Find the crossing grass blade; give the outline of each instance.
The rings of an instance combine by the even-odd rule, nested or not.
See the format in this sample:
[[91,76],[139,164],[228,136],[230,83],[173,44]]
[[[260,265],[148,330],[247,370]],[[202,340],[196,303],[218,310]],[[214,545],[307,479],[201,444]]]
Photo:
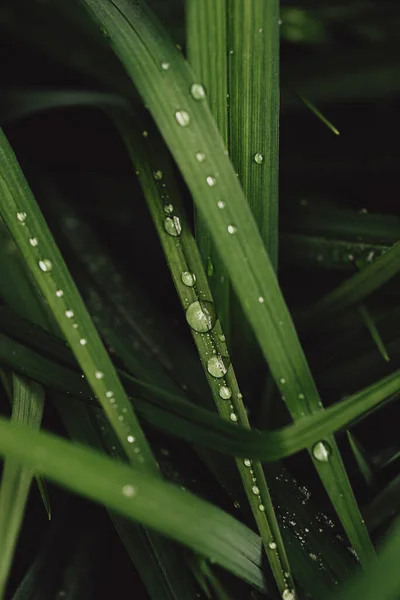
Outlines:
[[164,482],[159,478],[111,459],[77,444],[73,444],[50,434],[34,432],[28,427],[0,418],[0,453],[42,474],[47,478],[72,491],[104,505],[119,514],[142,523],[210,558],[228,570],[260,588],[264,589],[264,578],[258,567],[260,549],[257,536],[246,527],[220,509],[173,485]]
[[[4,464],[0,490],[0,534],[1,544],[0,567],[0,598],[4,598],[7,581],[10,571],[19,534],[22,524],[31,484],[34,477],[34,471],[29,467],[22,465],[17,461],[7,457]],[[39,384],[24,379],[14,374],[12,378],[13,392],[13,399],[12,418],[13,422],[24,424],[34,430],[38,429],[41,423],[44,403],[44,390]]]
[[389,361],[390,359],[385,345],[378,329],[369,311],[365,305],[359,306],[359,311],[378,349],[385,361]]
[[[0,184],[0,212],[25,260],[26,264],[48,304],[60,328],[78,360],[89,383],[104,409],[127,455],[133,463],[157,473],[158,467],[143,434],[109,357],[93,324],[79,293],[20,168],[3,132],[0,132],[0,157],[1,161]],[[139,447],[139,453],[134,452]]]
[[[178,165],[191,193],[208,227],[234,287],[239,300],[256,336],[276,382],[295,420],[322,409],[317,390],[277,281],[273,267],[266,253],[260,234],[228,157],[217,127],[203,98],[197,99],[192,87],[197,80],[164,30],[143,3],[130,3],[125,0],[102,2],[98,0],[79,0],[90,16],[106,33],[111,46],[125,67],[150,111]],[[310,455],[350,540],[365,568],[375,556],[374,550],[363,521],[334,438],[330,436],[325,442],[331,450],[328,461],[323,462],[316,457],[313,448],[309,448]],[[200,151],[207,159],[199,162],[196,156]],[[170,65],[166,72],[161,65],[166,62]]]
[[[159,153],[156,161],[161,171],[156,171],[151,156],[151,148],[137,136],[129,135],[134,126],[125,120],[117,120],[117,124],[125,141],[133,163],[140,174],[139,179],[174,281],[177,292],[188,323],[191,328],[194,341],[218,411],[222,418],[250,429],[250,425],[220,323],[215,323],[213,299],[201,258],[182,207],[167,156]],[[294,589],[294,583],[271,497],[261,465],[248,459],[236,461],[243,485],[279,590],[281,594]],[[204,326],[204,318],[213,322]],[[192,308],[199,317],[192,317]],[[175,237],[179,237],[180,243],[176,244]],[[158,173],[156,179],[153,173]]]
[[[184,570],[182,574],[175,566],[183,561],[170,541],[139,525],[126,520],[116,515],[110,515],[127,552],[138,571],[152,599],[157,600],[172,600],[193,596],[195,592],[190,575]],[[112,430],[103,423],[101,427],[98,419],[93,423],[90,417],[90,408],[80,403],[70,403],[68,395],[61,400],[52,394],[52,399],[70,436],[74,440],[102,451],[107,447],[111,454],[124,460],[125,454]],[[8,261],[4,260],[0,263],[1,278],[4,285],[2,289],[2,300],[22,314],[30,315],[32,319],[58,334],[59,328],[48,317],[48,309],[42,301],[39,291],[34,282],[26,288],[26,294],[21,298],[18,293],[20,279],[25,280],[25,273],[21,273],[22,256],[12,253],[16,246],[9,242]],[[2,231],[2,240],[6,241],[9,237],[8,232]],[[65,345],[60,343],[60,356]],[[36,477],[41,481],[42,477]]]
[[[199,443],[224,453],[266,461],[277,461],[313,444],[315,440],[323,438],[342,428],[386,399],[395,399],[400,386],[400,372],[398,371],[322,411],[317,412],[279,430],[262,432],[249,430],[228,423],[215,415],[188,402],[182,397],[178,397],[137,380],[126,373],[118,371],[129,395],[134,396],[137,409],[144,419],[155,427],[193,443]],[[83,402],[95,405],[91,392],[86,382],[82,380],[80,371],[75,368],[72,354],[64,351],[63,343],[42,331],[40,343],[41,347],[36,351],[28,347],[33,337],[37,343],[39,330],[17,319],[8,313],[7,318],[1,319],[0,331],[11,325],[13,336],[25,338],[25,343],[16,342],[11,336],[0,334],[0,362],[16,371],[22,370],[25,374],[46,386],[63,393],[67,393]],[[0,316],[5,316],[4,311],[0,311]]]

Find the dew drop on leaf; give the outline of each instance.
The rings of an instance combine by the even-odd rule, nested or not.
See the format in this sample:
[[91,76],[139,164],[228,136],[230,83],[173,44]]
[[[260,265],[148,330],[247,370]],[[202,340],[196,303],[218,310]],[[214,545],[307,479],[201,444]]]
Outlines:
[[[232,395],[232,391],[230,387],[226,386],[221,386],[219,390],[219,395],[222,399],[226,400],[230,399]],[[232,414],[231,417],[232,421],[233,419],[232,418]]]
[[164,222],[164,227],[166,232],[170,235],[175,237],[179,236],[182,230],[181,224],[179,218],[175,216],[173,217],[167,217]]
[[312,451],[313,455],[315,459],[321,462],[328,462],[331,452],[331,450],[328,444],[324,441],[319,441],[313,446]]
[[162,61],[164,62],[161,62],[161,69],[165,71],[167,71],[170,67],[170,63],[166,61]]
[[190,93],[192,97],[196,100],[200,100],[204,99],[206,95],[205,92],[204,86],[198,83],[193,83],[190,89]]
[[220,199],[217,203],[218,208],[223,209],[225,208],[225,202],[221,200]]
[[103,379],[104,377],[104,373],[102,371],[96,370],[95,373],[95,378],[98,379]]
[[51,271],[53,266],[51,261],[48,259],[43,259],[39,261],[39,265],[40,269],[44,272],[49,272]]
[[56,296],[59,298],[61,298],[64,294],[63,290],[61,289],[60,289],[56,291]]
[[234,225],[230,224],[229,226],[228,224],[227,230],[229,234],[235,234],[237,231],[237,227]]
[[[223,359],[221,355],[217,355],[210,358],[207,363],[207,370],[213,377],[218,378],[222,378],[226,374],[227,370]],[[228,398],[231,396],[229,394]],[[221,390],[220,393],[221,396]]]
[[27,216],[28,215],[24,212],[18,212],[17,214],[17,218],[20,222],[24,222],[26,220]]
[[30,238],[29,241],[30,245],[33,247],[37,247],[38,245],[38,240],[35,236],[34,238]]
[[188,126],[190,122],[190,116],[188,112],[184,110],[179,110],[175,112],[175,118],[178,124],[183,127]]
[[188,272],[190,271],[186,271],[182,273],[181,279],[185,286],[192,287],[194,286],[196,282],[196,278],[195,274]]
[[136,495],[136,490],[134,486],[129,484],[125,485],[124,485],[122,489],[123,495],[127,497],[132,497]]
[[213,187],[216,185],[217,181],[216,181],[215,177],[211,176],[207,176],[206,181],[208,185],[208,186]]
[[205,333],[209,331],[214,327],[216,320],[216,314],[213,302],[203,301],[195,301],[186,309],[186,318],[188,323],[193,330],[200,333]]
[[206,159],[206,155],[202,152],[197,152],[196,154],[196,158],[198,162],[202,162]]
[[264,160],[264,157],[262,153],[259,152],[254,155],[254,161],[258,164],[262,164]]

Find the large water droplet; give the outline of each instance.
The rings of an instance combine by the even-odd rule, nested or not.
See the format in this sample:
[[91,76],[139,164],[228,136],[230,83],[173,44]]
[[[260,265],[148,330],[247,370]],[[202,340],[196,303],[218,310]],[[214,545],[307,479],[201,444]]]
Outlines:
[[135,437],[131,435],[128,435],[127,438],[128,443],[134,443],[135,441]]
[[223,358],[219,355],[215,355],[210,358],[207,363],[207,370],[213,377],[218,378],[222,378],[226,374],[227,370]]
[[204,99],[206,95],[204,87],[199,83],[193,83],[190,89],[191,96],[196,100],[200,100]]
[[264,160],[264,157],[262,153],[259,152],[254,155],[254,161],[258,164],[262,164]]
[[238,421],[238,417],[237,416],[233,411],[230,415],[230,420],[234,422],[237,422]]
[[95,378],[98,379],[103,379],[104,377],[104,373],[102,371],[96,370],[95,373]]
[[20,222],[24,222],[26,220],[27,216],[28,215],[24,212],[18,212],[17,214],[17,218]]
[[219,395],[223,400],[227,400],[231,398],[232,394],[232,391],[230,387],[226,386],[221,386],[219,390]]
[[318,441],[313,447],[312,452],[315,459],[321,462],[327,462],[329,461],[329,457],[331,453],[331,449],[327,442],[323,441]]
[[180,221],[178,217],[174,216],[175,217],[167,217],[164,222],[164,227],[167,233],[172,236],[176,237],[180,235],[182,229]]
[[39,265],[40,269],[44,272],[50,272],[52,269],[52,262],[48,259],[44,259],[39,261]]
[[38,240],[35,236],[34,238],[30,238],[29,241],[30,245],[33,247],[37,247],[38,245]]
[[197,152],[196,154],[196,158],[198,162],[202,162],[206,159],[206,155],[202,152]]
[[282,594],[282,600],[295,600],[295,596],[293,592],[291,590],[287,589],[285,589]]
[[218,208],[223,209],[225,208],[225,202],[221,200],[220,199],[217,203]]
[[227,230],[229,234],[235,234],[237,231],[237,227],[234,225],[230,224],[229,226],[228,224]]
[[252,489],[253,494],[258,495],[260,494],[260,490],[259,490],[258,486],[253,486]]
[[217,183],[216,178],[210,175],[211,176],[207,176],[206,180],[207,184],[211,187],[214,187],[216,184]]
[[251,466],[251,460],[247,458],[244,459],[244,464],[245,466],[250,468]]
[[185,286],[192,287],[194,286],[196,282],[196,278],[195,274],[188,272],[190,271],[186,271],[182,273],[181,279]]
[[213,302],[203,301],[194,301],[188,308],[186,312],[186,318],[188,323],[193,330],[200,333],[204,333],[210,331],[214,327],[216,320],[216,314]]
[[179,110],[175,112],[175,117],[178,124],[183,127],[188,126],[190,122],[190,116],[188,112],[184,110]]
[[123,495],[127,497],[132,497],[136,495],[136,490],[134,486],[129,484],[125,485],[124,485],[122,489]]
[[258,507],[261,512],[265,512],[265,506],[262,504],[261,503]]
[[277,544],[274,542],[270,542],[269,544],[269,548],[274,550],[275,549],[277,548]]

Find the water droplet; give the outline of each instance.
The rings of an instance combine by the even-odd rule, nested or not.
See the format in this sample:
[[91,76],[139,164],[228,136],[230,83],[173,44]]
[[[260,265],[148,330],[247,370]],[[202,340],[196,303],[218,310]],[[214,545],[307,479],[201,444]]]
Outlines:
[[220,199],[217,203],[218,208],[223,209],[225,208],[225,202],[221,200]]
[[48,259],[42,259],[44,260],[40,260],[38,264],[39,264],[40,269],[44,272],[49,272],[52,270],[52,266],[53,266],[50,260]]
[[157,170],[153,172],[154,179],[159,180],[161,180],[163,177],[163,172],[161,170]]
[[[221,355],[215,355],[210,358],[207,363],[207,370],[213,377],[218,378],[222,378],[226,374],[227,370],[226,365],[225,367],[224,361]],[[220,391],[220,397],[221,395],[221,389]],[[227,397],[229,398],[231,394]]]
[[181,224],[179,218],[175,216],[173,217],[167,217],[164,222],[164,227],[166,232],[170,235],[175,237],[179,236],[182,230]]
[[309,554],[310,558],[314,561],[317,561],[317,555],[313,553],[311,553]]
[[161,62],[161,69],[165,71],[167,71],[170,67],[170,63],[166,61],[162,61],[164,62]]
[[305,395],[302,393],[300,393],[299,392],[298,397],[300,400],[304,400],[305,399]]
[[244,461],[244,465],[247,467],[251,467],[251,460],[247,458],[245,458]]
[[202,152],[197,152],[196,154],[196,158],[198,162],[202,162],[206,159],[206,155]]
[[277,544],[274,542],[270,542],[269,544],[269,548],[274,550],[275,549],[277,548]]
[[109,390],[105,392],[106,397],[108,398],[112,398],[114,396],[114,392],[110,390]]
[[[230,387],[226,386],[221,386],[219,390],[219,395],[222,399],[226,400],[230,399],[232,395],[232,391]],[[232,414],[231,417],[232,419]]]
[[237,227],[233,225],[228,225],[227,230],[229,234],[235,234],[237,231]]
[[260,303],[264,303],[264,297],[260,296],[259,295],[258,302]]
[[136,490],[134,486],[129,484],[125,485],[124,485],[122,489],[123,495],[127,497],[132,497],[136,495]]
[[83,346],[87,344],[87,340],[85,338],[81,338],[80,340],[80,344]]
[[252,487],[252,491],[255,495],[259,495],[260,494],[260,490],[259,490],[258,486],[254,486]]
[[164,207],[164,211],[166,214],[170,214],[172,213],[174,209],[173,210],[173,205],[171,204],[166,204]]
[[103,379],[104,377],[104,373],[102,371],[96,370],[95,373],[95,378],[98,379]]
[[207,184],[211,187],[213,187],[215,186],[217,182],[215,178],[216,177],[211,176],[207,176],[206,180]]
[[281,377],[283,378],[279,378],[281,379],[279,380],[282,385],[286,383],[286,382],[285,378]]
[[282,594],[282,600],[295,600],[295,596],[293,592],[291,590],[287,589],[285,589]]
[[135,441],[135,437],[131,435],[128,435],[127,438],[128,443],[134,443]]
[[259,152],[254,155],[254,161],[258,164],[262,164],[264,160],[264,157],[262,153]]
[[175,117],[178,124],[183,127],[188,126],[190,122],[190,116],[188,112],[184,110],[180,110],[175,112]]
[[265,512],[265,508],[263,504],[260,504],[258,507],[261,512]]
[[63,296],[64,295],[64,291],[61,289],[60,289],[56,291],[56,296],[59,298]]
[[205,90],[202,84],[198,83],[193,83],[190,89],[190,93],[192,97],[196,100],[201,100],[205,98],[206,96]]
[[324,441],[318,441],[313,447],[312,452],[315,459],[321,462],[327,462],[329,461],[329,457],[331,453],[331,450],[328,444]]
[[226,340],[224,333],[223,335],[222,333],[219,337],[219,339],[221,342],[225,342]]
[[145,130],[142,132],[142,136],[145,138],[149,137],[148,136],[148,132],[149,131]]
[[200,333],[205,333],[209,331],[214,327],[216,320],[216,315],[214,305],[213,303],[206,301],[194,301],[188,308],[186,312],[186,318],[188,323],[193,330]]
[[38,245],[38,240],[35,236],[34,238],[30,238],[29,241],[30,245],[33,247],[37,247]]
[[232,412],[230,415],[230,417],[231,421],[236,422],[238,421],[238,418],[236,414]]
[[65,311],[65,316],[68,318],[72,318],[74,316],[74,312],[71,310],[69,309]]
[[79,328],[78,327],[78,324],[76,323],[75,323],[71,326],[75,329]]
[[196,278],[195,274],[188,272],[190,271],[186,271],[182,273],[181,279],[185,286],[192,287],[194,286],[196,282]]
[[283,23],[282,19],[279,19],[278,21],[278,25],[281,26]]
[[18,212],[17,214],[17,218],[20,222],[24,222],[26,220],[27,216],[28,215],[24,212]]
[[263,28],[259,28],[258,31],[260,33],[264,32],[263,31]]

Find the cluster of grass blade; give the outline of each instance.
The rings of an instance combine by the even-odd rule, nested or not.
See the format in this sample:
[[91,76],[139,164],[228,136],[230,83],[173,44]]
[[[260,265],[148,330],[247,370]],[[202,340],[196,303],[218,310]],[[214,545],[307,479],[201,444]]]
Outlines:
[[[0,103],[0,118],[8,120],[59,106],[98,105],[114,118],[131,155],[199,356],[199,362],[184,340],[179,340],[143,294],[122,276],[91,232],[77,219],[69,230],[67,205],[58,199],[51,211],[58,229],[55,242],[3,132],[0,136],[0,212],[17,246],[0,227],[5,250],[0,256],[1,300],[9,309],[0,308],[0,365],[6,370],[3,387],[15,381],[12,420],[0,416],[0,455],[6,457],[0,494],[0,528],[6,551],[0,560],[0,598],[4,592],[32,478],[39,473],[65,488],[105,506],[152,600],[192,598],[200,589],[206,598],[234,598],[236,589],[223,585],[210,563],[216,563],[273,598],[275,591],[263,565],[262,542],[283,600],[306,596],[323,600],[353,571],[352,557],[335,542],[325,521],[302,500],[302,490],[277,461],[306,448],[367,576],[361,574],[333,598],[378,597],[396,600],[399,583],[395,560],[400,546],[397,526],[377,560],[366,527],[373,531],[398,510],[396,478],[360,514],[333,434],[368,416],[369,412],[398,398],[400,375],[387,361],[399,357],[399,336],[392,324],[397,311],[371,310],[361,303],[398,273],[398,222],[386,216],[345,214],[339,210],[313,211],[284,225],[283,250],[290,262],[344,270],[358,266],[359,271],[298,316],[306,338],[326,334],[323,356],[311,356],[312,364],[321,365],[318,384],[323,390],[350,389],[355,392],[324,408],[277,280],[278,50],[279,2],[218,0],[214,3],[186,0],[186,25],[189,66],[145,3],[125,0],[81,0],[66,7],[61,0],[53,9],[84,30],[82,52],[89,55],[98,43],[106,65],[122,65],[125,71],[78,64],[56,38],[39,44],[125,94],[72,92],[5,95]],[[248,502],[262,537],[212,503],[163,479],[155,457],[157,448],[147,442],[138,419],[151,428],[187,442],[250,524]],[[268,379],[268,400],[262,408],[257,394],[253,404],[264,415],[269,431],[252,430],[228,350],[244,362],[258,362],[255,337],[276,383]],[[124,97],[138,101],[130,78],[141,95],[185,180],[195,204],[196,244],[183,208],[175,173],[159,133],[140,115],[140,127]],[[35,430],[41,420],[44,388],[74,444]],[[348,431],[349,443],[365,485],[374,490],[376,467],[353,432]],[[74,577],[87,546],[82,541],[71,564],[71,591],[86,578]],[[294,422],[274,429],[273,410],[287,423],[284,405],[274,400],[278,389]],[[44,555],[39,555],[23,584],[40,587],[37,573]],[[77,264],[71,277],[58,246],[61,239]],[[362,343],[369,334],[380,351],[371,358]],[[373,365],[365,386],[361,365]],[[44,183],[47,195],[56,200],[58,190]],[[243,485],[231,467],[231,456],[236,459]],[[105,346],[118,356],[119,369],[114,366]],[[177,541],[194,553],[182,557]],[[39,415],[23,413],[36,403]],[[350,364],[344,352],[359,352]],[[394,448],[385,464],[397,461]],[[25,597],[23,585],[14,598]],[[337,336],[338,325],[349,330]],[[213,414],[213,399],[220,416]],[[252,77],[250,65],[260,77]]]

